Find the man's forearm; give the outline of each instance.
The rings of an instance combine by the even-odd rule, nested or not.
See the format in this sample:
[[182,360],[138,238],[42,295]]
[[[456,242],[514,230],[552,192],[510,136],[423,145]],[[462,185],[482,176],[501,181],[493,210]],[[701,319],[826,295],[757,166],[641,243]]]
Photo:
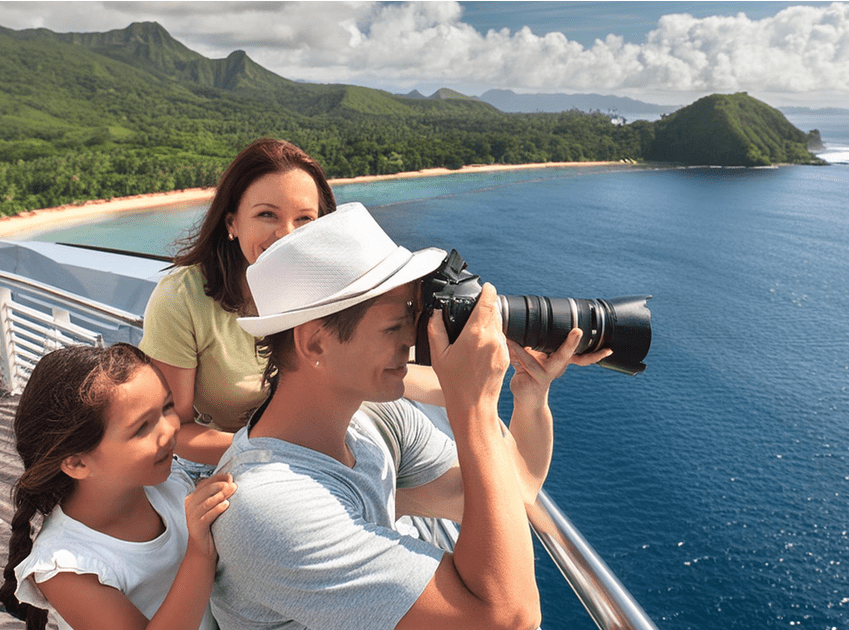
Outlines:
[[538,600],[534,569],[532,540],[525,512],[523,492],[520,488],[508,442],[501,438],[501,424],[493,408],[480,424],[474,420],[460,425],[467,429],[455,434],[464,490],[462,529],[454,551],[454,564],[467,587],[478,597],[494,605],[522,609]]

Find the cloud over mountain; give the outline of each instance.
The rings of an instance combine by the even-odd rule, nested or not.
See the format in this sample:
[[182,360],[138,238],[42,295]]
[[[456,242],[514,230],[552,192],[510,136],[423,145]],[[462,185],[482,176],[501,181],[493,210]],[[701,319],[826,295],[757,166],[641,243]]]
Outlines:
[[[120,3],[1,3],[0,23],[12,29],[40,25],[56,30],[104,30],[124,27],[131,21],[156,20],[188,46],[209,57],[222,57],[235,49],[245,49],[257,62],[287,78],[317,82],[342,82],[403,89],[425,82],[455,86],[468,85],[538,91],[597,91],[627,93],[681,93],[749,91],[763,93],[810,94],[820,92],[849,95],[849,3],[791,6],[771,17],[753,21],[744,14],[698,18],[685,13],[664,15],[642,42],[628,42],[614,33],[586,48],[559,32],[535,33],[528,28],[492,30],[482,34],[463,21],[462,7],[454,2],[392,3],[333,2],[329,3],[217,3],[124,2]],[[43,15],[39,24],[23,23],[27,13]]]

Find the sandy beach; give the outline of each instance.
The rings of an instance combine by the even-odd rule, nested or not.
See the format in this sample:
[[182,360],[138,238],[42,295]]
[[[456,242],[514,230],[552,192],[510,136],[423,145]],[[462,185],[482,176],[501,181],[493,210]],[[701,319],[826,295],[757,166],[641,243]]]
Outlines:
[[[202,204],[210,200],[214,192],[214,188],[198,188],[162,193],[157,193],[105,200],[90,201],[77,205],[68,205],[25,212],[9,217],[0,217],[0,238],[14,237],[22,233],[45,230],[64,225],[79,223],[116,213],[145,211],[154,208],[163,208]],[[386,175],[366,176],[330,180],[331,186],[355,183],[367,183],[376,181],[438,176],[458,174],[526,169],[601,166],[619,163],[603,162],[553,162],[549,163],[510,165],[470,165],[457,170],[437,168]]]

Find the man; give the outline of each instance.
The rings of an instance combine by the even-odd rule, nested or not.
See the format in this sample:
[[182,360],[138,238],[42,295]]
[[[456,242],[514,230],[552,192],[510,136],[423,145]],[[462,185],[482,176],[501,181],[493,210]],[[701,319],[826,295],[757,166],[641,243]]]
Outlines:
[[[607,354],[573,357],[581,332],[575,331],[551,358],[512,347],[517,372],[511,384],[515,405],[509,433],[497,416],[497,402],[509,358],[494,288],[487,284],[459,338],[451,345],[439,312],[428,323],[433,366],[442,388],[455,443],[447,439],[414,407],[403,400],[406,365],[415,337],[419,279],[438,268],[446,252],[430,248],[413,254],[392,242],[361,204],[348,204],[277,241],[248,270],[247,277],[259,315],[238,320],[245,330],[263,339],[273,393],[221,460],[240,487],[213,529],[220,560],[212,602],[213,612],[223,630],[256,628],[365,629],[536,629],[541,618],[535,581],[532,544],[525,511],[543,483],[552,452],[552,423],[547,404],[548,386],[571,362],[592,363]],[[400,514],[447,517],[463,523],[454,553],[444,553],[424,541],[399,534],[392,525]]]

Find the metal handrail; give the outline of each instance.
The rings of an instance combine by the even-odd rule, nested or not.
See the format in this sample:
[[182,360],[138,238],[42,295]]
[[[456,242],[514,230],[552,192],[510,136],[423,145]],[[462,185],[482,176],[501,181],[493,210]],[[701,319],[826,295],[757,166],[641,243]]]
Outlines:
[[21,393],[33,369],[42,356],[55,349],[73,344],[105,345],[103,332],[108,329],[113,334],[120,327],[141,331],[143,319],[133,314],[6,271],[0,271],[0,365],[3,385],[12,395]]
[[[7,387],[18,386],[22,389],[29,371],[43,353],[69,343],[103,344],[102,335],[70,322],[70,312],[82,313],[92,325],[97,319],[105,324],[116,323],[141,330],[143,317],[7,272],[0,271],[0,323],[2,327],[2,367]],[[527,511],[533,531],[600,630],[657,630],[656,626],[573,524],[543,489],[534,505]],[[452,550],[459,534],[457,524],[444,519],[425,519],[416,517],[411,520],[420,537],[444,549]],[[40,296],[36,303],[52,312],[52,317],[19,304],[8,297],[12,291],[31,293]],[[429,417],[441,428],[450,432],[447,419],[428,413]],[[35,343],[33,337],[44,336],[41,344]],[[19,360],[23,362],[23,368],[14,364]]]
[[528,510],[528,517],[534,532],[599,629],[604,630],[657,630],[656,626],[620,581],[567,517],[545,491],[541,490],[534,506]]
[[[535,503],[527,512],[532,530],[579,600],[600,630],[658,630],[655,624],[588,542],[545,491],[541,490]],[[448,551],[452,550],[457,541],[459,530],[456,524],[445,519],[431,519],[414,517],[411,522],[422,539]]]
[[[600,630],[658,630],[654,623],[594,549],[545,491],[541,488],[534,505],[527,509],[528,520],[535,535]],[[421,538],[451,552],[457,539],[458,532],[457,525],[443,519],[423,519],[418,517],[411,519]],[[415,403],[441,431],[451,436],[452,431],[444,408],[419,403]]]
[[58,304],[70,308],[77,309],[83,313],[106,319],[110,319],[123,324],[133,326],[141,329],[143,324],[143,317],[72,293],[10,272],[0,270],[0,286],[6,286],[12,289],[21,289],[50,298]]

